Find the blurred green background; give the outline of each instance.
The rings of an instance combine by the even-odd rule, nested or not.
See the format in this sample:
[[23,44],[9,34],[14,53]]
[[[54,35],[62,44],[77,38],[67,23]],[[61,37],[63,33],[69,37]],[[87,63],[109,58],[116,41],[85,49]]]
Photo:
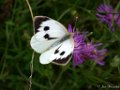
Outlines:
[[[114,32],[109,31],[106,25],[99,22],[99,21],[96,17],[96,9],[99,5],[105,3],[110,4],[119,10],[120,6],[120,0],[29,0],[33,11],[34,16],[39,15],[44,15],[50,17],[59,21],[66,26],[70,23],[74,24],[76,15],[78,18],[77,26],[80,31],[87,31],[92,34],[88,34],[88,40],[92,40],[95,42],[99,42],[103,43],[102,48],[108,49],[107,57],[105,59],[106,64],[103,66],[98,65],[92,61],[88,60],[83,64],[73,69],[72,60],[66,67],[57,66],[52,64],[46,65],[41,65],[39,62],[39,54],[35,53],[33,73],[32,84],[32,90],[81,90],[85,89],[100,90],[120,89],[120,28]],[[33,33],[32,19],[27,5],[25,0],[0,0],[0,90],[29,90],[29,84],[30,68],[30,64],[33,50],[31,48],[29,43]]]

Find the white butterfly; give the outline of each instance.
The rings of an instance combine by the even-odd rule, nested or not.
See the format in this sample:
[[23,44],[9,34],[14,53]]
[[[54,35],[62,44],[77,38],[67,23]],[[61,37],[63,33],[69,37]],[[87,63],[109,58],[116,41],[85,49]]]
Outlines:
[[65,27],[60,23],[57,21],[45,16],[37,16],[34,18],[34,22],[35,34],[31,39],[30,43],[31,47],[37,52],[42,54],[41,55],[39,58],[40,63],[43,64],[48,64],[52,62],[53,63],[59,65],[66,65],[70,60],[71,59],[74,47],[74,45],[73,34],[69,33]]

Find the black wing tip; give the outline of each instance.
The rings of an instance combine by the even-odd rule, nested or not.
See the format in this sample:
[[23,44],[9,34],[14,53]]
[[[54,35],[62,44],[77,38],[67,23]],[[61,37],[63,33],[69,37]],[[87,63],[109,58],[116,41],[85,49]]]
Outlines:
[[57,61],[55,58],[55,61],[54,59],[52,63],[58,65],[63,65],[63,66],[67,64],[67,62],[68,64],[71,59],[72,55],[71,53],[70,55],[65,58],[61,59],[57,59]]
[[37,19],[49,20],[50,18],[46,16],[35,16],[34,19],[35,22]]
[[39,31],[37,30],[40,26],[40,24],[44,21],[46,21],[50,19],[49,17],[43,16],[35,16],[34,19],[34,21],[35,33]]

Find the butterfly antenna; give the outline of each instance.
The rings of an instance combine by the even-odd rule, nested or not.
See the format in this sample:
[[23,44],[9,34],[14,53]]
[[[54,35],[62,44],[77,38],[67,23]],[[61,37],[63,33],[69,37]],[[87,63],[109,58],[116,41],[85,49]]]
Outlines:
[[78,19],[78,17],[76,17],[75,20],[75,24],[73,30],[73,32],[75,32]]

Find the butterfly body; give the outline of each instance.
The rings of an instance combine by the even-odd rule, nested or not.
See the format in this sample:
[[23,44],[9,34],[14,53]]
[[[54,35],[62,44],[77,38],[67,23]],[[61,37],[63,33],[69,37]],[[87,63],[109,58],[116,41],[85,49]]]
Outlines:
[[34,22],[35,34],[31,39],[30,43],[32,48],[37,52],[41,54],[40,58],[39,59],[41,64],[49,64],[51,62],[58,65],[66,65],[70,60],[74,47],[73,35],[67,31],[67,30],[63,25],[58,22],[57,21],[45,16],[37,16],[34,18]]

